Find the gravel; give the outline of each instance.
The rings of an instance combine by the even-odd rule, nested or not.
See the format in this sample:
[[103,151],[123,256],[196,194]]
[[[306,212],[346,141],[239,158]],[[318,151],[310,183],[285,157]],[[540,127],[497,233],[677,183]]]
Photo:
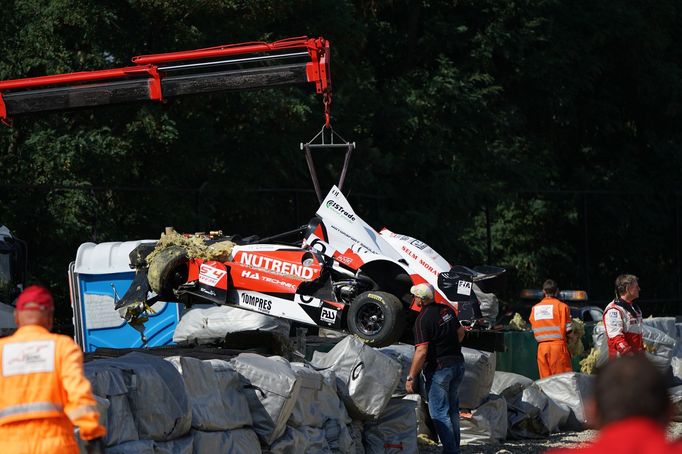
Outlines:
[[[581,432],[565,432],[553,434],[547,438],[535,440],[509,440],[502,444],[492,445],[469,445],[461,447],[461,454],[517,454],[537,454],[542,453],[551,448],[566,447],[576,447],[590,441],[595,438],[598,432],[594,430],[586,430]],[[674,422],[668,427],[668,435],[670,439],[675,439],[682,436],[682,423]],[[440,453],[442,448],[439,446],[427,446],[420,443],[419,448],[419,454],[435,454]]]

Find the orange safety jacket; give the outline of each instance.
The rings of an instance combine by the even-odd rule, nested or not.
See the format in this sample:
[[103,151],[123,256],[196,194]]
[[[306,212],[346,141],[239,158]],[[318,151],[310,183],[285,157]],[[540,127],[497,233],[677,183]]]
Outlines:
[[561,341],[566,342],[566,333],[572,330],[572,320],[568,306],[556,298],[552,297],[546,297],[533,307],[529,318],[535,339],[538,343],[554,341]]
[[[0,435],[5,427],[13,427],[18,423],[30,423],[35,420],[54,421],[56,425],[64,425],[64,419],[68,417],[72,424],[79,426],[81,439],[88,440],[105,436],[106,430],[99,422],[99,415],[90,383],[83,374],[83,358],[81,350],[69,337],[51,333],[40,325],[28,325],[18,329],[14,335],[0,339]],[[66,427],[70,427],[73,435],[73,425],[67,423]]]

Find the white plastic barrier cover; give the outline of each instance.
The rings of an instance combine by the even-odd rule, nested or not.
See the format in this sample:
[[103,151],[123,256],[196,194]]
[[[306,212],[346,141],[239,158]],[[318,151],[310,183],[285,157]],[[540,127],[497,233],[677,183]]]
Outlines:
[[193,454],[193,435],[191,433],[183,437],[168,441],[154,441],[154,454]]
[[481,291],[477,284],[473,284],[473,290],[479,302],[482,316],[490,322],[494,323],[498,315],[499,311],[499,300],[497,296],[493,293],[485,293]]
[[393,398],[377,420],[365,422],[363,426],[363,443],[366,454],[413,453],[418,452],[417,441],[417,425],[415,409],[416,402],[408,399]]
[[379,351],[396,360],[401,366],[400,380],[392,396],[393,397],[402,397],[407,395],[406,387],[406,379],[409,374],[411,364],[415,349],[413,345],[399,343],[378,349]]
[[411,400],[415,402],[415,410],[417,425],[417,435],[424,435],[430,438],[434,438],[435,433],[432,430],[427,424],[427,417],[429,413],[428,407],[426,403],[422,398],[420,394],[407,394],[403,399],[407,400]]
[[154,441],[150,440],[138,440],[127,442],[113,446],[107,447],[105,450],[106,454],[128,454],[132,453],[139,454],[155,454],[154,445]]
[[682,385],[680,385],[669,389],[669,392],[672,404],[672,420],[676,422],[682,422]]
[[514,373],[501,371],[495,371],[493,382],[491,386],[491,393],[501,396],[508,400],[513,399],[527,387],[533,383],[533,380],[522,375]]
[[339,382],[334,371],[329,369],[318,371],[322,374],[324,381],[325,393],[329,393],[336,397],[336,401],[330,395],[329,399],[323,399],[321,409],[322,414],[329,415],[329,418],[338,420],[340,424],[345,425],[351,424],[352,420],[347,411],[345,405],[340,396]]
[[[91,367],[98,363],[104,367],[109,366],[121,370],[128,389],[128,401],[140,440],[166,441],[181,437],[189,432],[191,427],[192,413],[182,377],[170,363],[161,358],[152,355],[134,352],[115,359],[98,360],[87,364]],[[123,421],[117,420],[117,424]]]
[[307,427],[323,428],[327,420],[341,421],[344,425],[349,419],[347,413],[336,391],[336,377],[333,371],[325,371],[324,375],[309,365],[301,363],[291,363],[291,367],[301,383],[301,392],[287,424],[294,427],[309,426]]
[[314,352],[312,364],[318,370],[329,369],[335,372],[340,383],[339,392],[343,399],[349,414],[355,419],[372,419],[378,417],[386,407],[400,379],[401,368],[398,362],[375,349],[366,345],[353,336],[348,336],[337,344],[327,353]]
[[467,348],[463,346],[462,351],[465,363],[465,371],[463,379],[459,389],[460,408],[474,409],[480,406],[490,393],[495,373],[496,362],[496,358],[494,353]]
[[507,413],[507,404],[505,399],[497,395],[491,394],[482,405],[472,411],[470,416],[462,416],[460,419],[460,425],[461,445],[490,444],[497,444],[502,442],[506,439],[508,426]]
[[364,448],[362,435],[363,433],[363,421],[353,420],[349,427],[351,436],[353,440],[355,448],[355,454],[364,454],[366,453]]
[[213,367],[215,373],[224,407],[229,409],[229,416],[228,429],[235,429],[249,426],[253,423],[247,398],[243,392],[243,385],[239,375],[232,365],[227,361],[216,359],[210,359],[205,361]]
[[305,433],[298,429],[289,426],[285,426],[285,430],[282,435],[272,442],[268,448],[264,449],[265,454],[279,454],[302,453],[307,453],[308,441]]
[[573,416],[569,419],[567,428],[580,430],[584,428],[587,422],[584,409],[585,403],[592,391],[594,384],[594,376],[575,372],[567,372],[542,379],[535,382],[538,387],[551,399],[558,405],[571,411]]
[[[233,414],[237,408],[232,408],[228,405],[234,400],[234,396],[224,396],[216,373],[211,363],[190,357],[175,356],[166,358],[182,375],[192,411],[192,427],[199,430],[208,431],[222,431],[242,427],[238,425],[243,418],[239,415],[236,422]],[[234,377],[238,380],[238,376],[235,370]],[[236,392],[236,388],[227,391]],[[245,398],[241,397],[246,404]]]
[[648,326],[650,326],[664,332],[667,335],[674,339],[678,338],[677,337],[676,322],[676,317],[651,317],[643,319],[643,323]]
[[[110,404],[108,399],[99,396],[93,393],[96,402],[96,406],[99,413],[99,423],[105,428],[109,426],[107,418],[107,414]],[[77,425],[74,429],[74,434],[76,438],[78,444],[79,452],[86,452],[85,442],[81,439],[80,434],[80,429]]]
[[96,406],[99,413],[99,421],[101,426],[108,427],[108,411],[110,407],[110,403],[108,399],[97,395],[93,393],[93,397],[95,398],[96,402]]
[[356,454],[356,449],[357,449],[350,424],[345,425],[340,423],[338,420],[330,419],[325,422],[323,429],[325,438],[330,449],[335,453],[348,454]]
[[682,379],[682,358],[678,357],[673,357],[671,360],[672,372],[675,378]]
[[107,434],[104,439],[105,446],[111,446],[139,439],[137,430],[127,396],[128,390],[128,384],[132,387],[132,383],[126,384],[126,379],[131,379],[129,375],[125,377],[120,369],[106,365],[99,361],[93,361],[84,364],[84,373],[91,383],[93,391],[96,397],[107,399],[109,403],[106,414],[107,427]]
[[191,432],[193,436],[193,450],[195,454],[206,453],[238,453],[259,454],[262,452],[259,440],[254,431],[250,429],[235,429],[235,430],[212,432],[207,432],[194,430]]
[[276,332],[288,337],[290,329],[289,321],[246,310],[228,306],[202,305],[195,305],[183,314],[173,335],[173,341],[179,344],[206,344],[223,340],[228,333],[256,330]]
[[292,413],[295,403],[299,396],[300,390],[300,383],[286,359],[278,357],[267,358],[253,353],[242,353],[229,362],[240,375],[252,417],[254,430],[264,444],[269,445],[282,436],[287,427],[286,423]]
[[535,383],[534,383],[527,387],[512,401],[508,401],[508,432],[511,437],[520,439],[531,438],[543,438],[552,433],[557,431],[559,427],[565,424],[570,414],[569,410],[559,406],[542,391]]
[[[645,347],[647,347],[646,356],[650,360],[661,370],[665,372],[671,364],[671,360],[676,343],[675,339],[667,335],[662,331],[645,324],[643,327],[643,336]],[[599,351],[599,356],[596,364],[598,367],[604,364],[608,359],[608,346],[606,340],[606,336],[603,324],[600,323],[595,326],[592,334],[594,347]]]
[[323,428],[328,445],[333,451],[345,454],[355,454],[355,445],[350,430],[350,425],[352,421],[346,409],[345,405],[339,396],[338,385],[336,374],[331,370],[324,370],[320,372],[324,379],[322,392],[325,397],[322,397],[319,402],[320,413],[327,418],[324,423]]
[[305,454],[332,454],[332,451],[328,444],[324,430],[325,429],[305,426],[299,429],[305,436],[307,443]]

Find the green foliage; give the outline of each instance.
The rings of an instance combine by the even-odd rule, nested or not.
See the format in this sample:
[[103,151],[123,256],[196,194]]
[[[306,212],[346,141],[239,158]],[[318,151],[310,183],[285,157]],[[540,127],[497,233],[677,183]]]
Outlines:
[[[332,41],[333,127],[346,138],[357,143],[346,185],[356,210],[372,224],[423,239],[452,262],[471,265],[486,262],[512,267],[519,286],[536,286],[550,274],[564,286],[586,287],[605,300],[615,273],[628,270],[645,275],[660,297],[676,295],[679,278],[665,280],[658,276],[679,265],[671,244],[679,238],[677,193],[681,166],[679,121],[682,102],[682,56],[676,42],[681,9],[676,2],[562,2],[557,0],[362,1],[180,0],[6,0],[0,25],[0,80],[130,65],[131,56],[301,35],[324,36]],[[319,131],[323,121],[321,100],[308,86],[186,97],[163,104],[119,105],[88,110],[24,116],[0,131],[0,221],[30,243],[32,279],[56,285],[66,297],[64,273],[80,242],[156,237],[166,224],[188,232],[220,228],[227,232],[268,235],[304,224],[317,207],[300,145]],[[337,179],[343,155],[331,152],[314,155],[325,187]],[[634,198],[618,191],[641,194]]]

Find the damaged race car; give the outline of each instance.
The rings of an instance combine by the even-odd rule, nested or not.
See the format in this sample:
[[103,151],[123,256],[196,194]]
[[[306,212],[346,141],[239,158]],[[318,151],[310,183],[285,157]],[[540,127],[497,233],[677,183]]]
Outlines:
[[130,253],[131,266],[136,269],[135,279],[126,293],[116,304],[116,309],[131,323],[144,320],[149,307],[156,301],[177,301],[187,306],[198,303],[228,305],[322,328],[348,332],[356,335],[372,346],[386,346],[398,341],[408,332],[420,308],[412,303],[411,286],[425,282],[434,286],[436,303],[450,304],[457,310],[464,325],[480,319],[474,289],[484,283],[490,283],[506,271],[501,268],[489,266],[472,269],[462,266],[453,266],[426,244],[409,236],[394,233],[384,227],[379,233],[357,215],[339,189],[334,185],[309,224],[299,230],[303,235],[301,247],[245,241],[219,233],[208,235],[180,235],[170,231],[155,245],[142,244]]

